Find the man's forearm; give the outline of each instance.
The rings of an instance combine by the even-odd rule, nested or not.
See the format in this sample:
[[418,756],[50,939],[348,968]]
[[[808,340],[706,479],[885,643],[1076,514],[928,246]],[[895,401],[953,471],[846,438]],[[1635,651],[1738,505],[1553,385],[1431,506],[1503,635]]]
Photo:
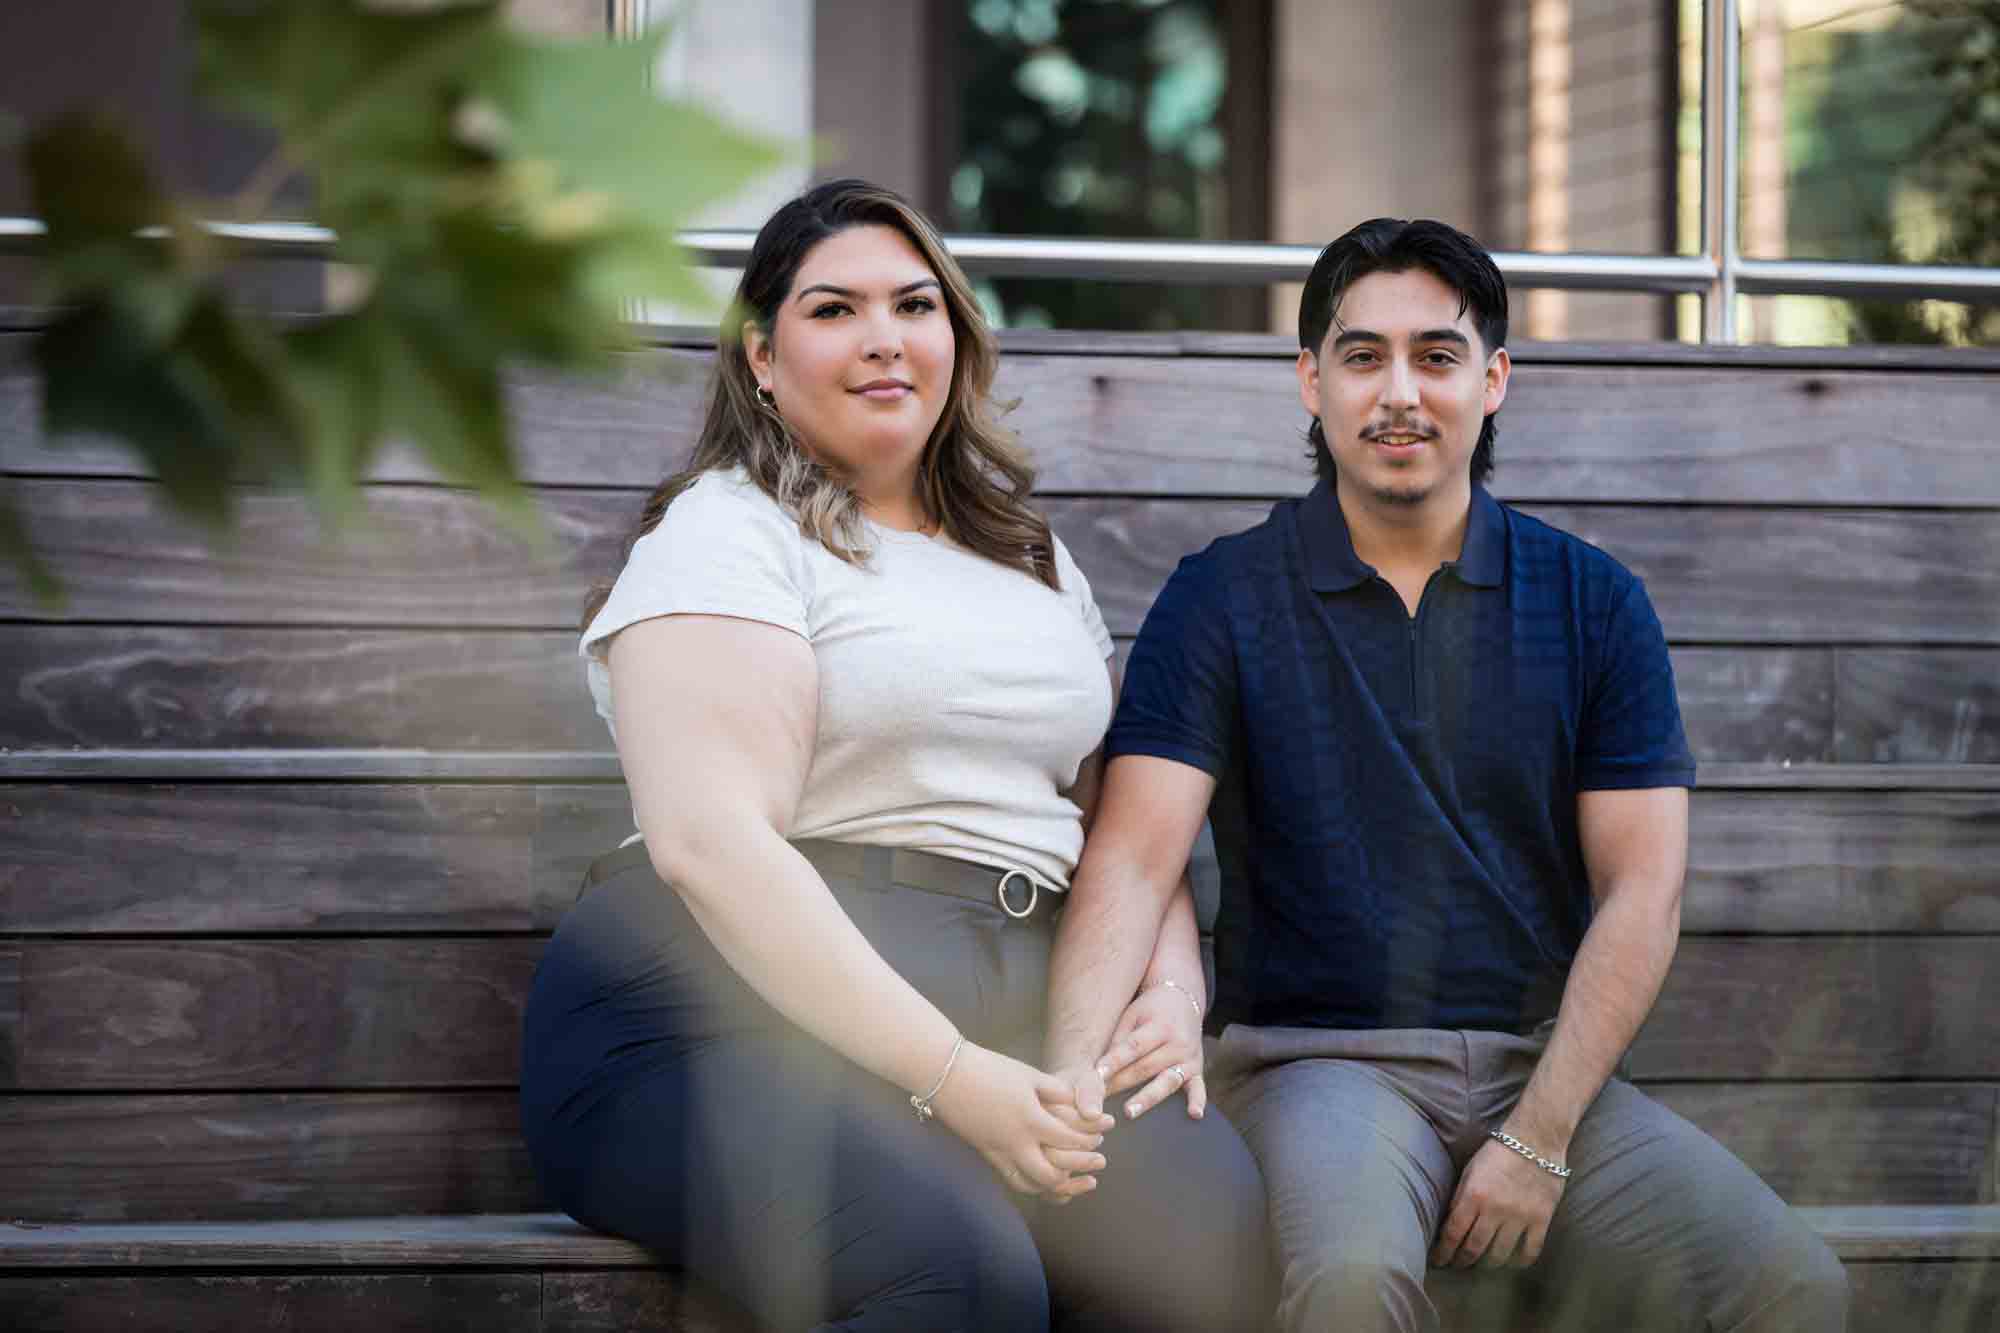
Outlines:
[[[1094,1061],[1105,1050],[1123,1009],[1156,959],[1166,963],[1159,953],[1182,928],[1191,940],[1195,932],[1191,897],[1183,892],[1184,904],[1170,903],[1172,884],[1150,883],[1139,868],[1128,863],[1094,862],[1087,852],[1065,907],[1051,961],[1046,1066],[1055,1070]],[[1193,955],[1193,977],[1174,976],[1181,985],[1201,984],[1198,945],[1189,950],[1184,942],[1176,947]],[[1186,921],[1172,932],[1162,930],[1163,915],[1170,922],[1183,910]]]
[[1514,1112],[1507,1118],[1508,1131],[1538,1151],[1559,1159],[1566,1153],[1576,1127],[1630,1045],[1653,1006],[1674,955],[1679,929],[1679,895],[1647,892],[1634,885],[1634,891],[1607,893],[1579,948],[1566,985],[1553,1034]]

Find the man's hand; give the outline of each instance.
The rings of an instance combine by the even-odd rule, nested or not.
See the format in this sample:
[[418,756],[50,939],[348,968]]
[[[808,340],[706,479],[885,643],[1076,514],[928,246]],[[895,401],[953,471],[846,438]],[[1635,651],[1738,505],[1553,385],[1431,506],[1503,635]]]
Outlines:
[[1437,1267],[1529,1267],[1539,1259],[1553,1214],[1563,1192],[1565,1182],[1493,1140],[1486,1142],[1464,1169],[1431,1257]]
[[1134,1119],[1182,1090],[1186,1092],[1188,1116],[1199,1119],[1204,1115],[1207,1097],[1204,1079],[1201,1014],[1185,989],[1157,984],[1141,992],[1124,1010],[1107,1051],[1096,1064],[1108,1095],[1140,1088],[1124,1105],[1127,1117]]

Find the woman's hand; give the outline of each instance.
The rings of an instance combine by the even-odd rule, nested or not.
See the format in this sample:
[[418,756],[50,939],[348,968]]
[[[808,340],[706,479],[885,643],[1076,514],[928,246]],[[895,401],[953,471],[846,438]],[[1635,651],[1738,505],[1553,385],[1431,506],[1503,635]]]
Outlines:
[[1017,1192],[1065,1200],[1096,1188],[1094,1172],[1103,1169],[1102,1134],[1075,1127],[1049,1108],[1073,1106],[1071,1086],[1030,1066],[967,1041],[951,1073],[931,1103],[938,1117],[985,1158],[1004,1182]]
[[1206,1106],[1200,1012],[1186,991],[1174,986],[1157,984],[1141,992],[1124,1010],[1107,1049],[1096,1066],[1103,1076],[1107,1093],[1115,1094],[1135,1087],[1141,1089],[1124,1104],[1127,1117],[1135,1119],[1176,1092],[1185,1090],[1189,1117],[1202,1118]]

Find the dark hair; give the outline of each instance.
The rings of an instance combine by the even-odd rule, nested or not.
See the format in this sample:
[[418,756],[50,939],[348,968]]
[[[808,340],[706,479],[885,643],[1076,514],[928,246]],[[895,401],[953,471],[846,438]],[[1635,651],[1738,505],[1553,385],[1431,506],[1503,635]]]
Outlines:
[[[1354,282],[1373,273],[1424,269],[1452,288],[1461,299],[1460,313],[1470,312],[1486,356],[1505,345],[1508,323],[1508,297],[1505,281],[1487,250],[1471,236],[1439,221],[1376,218],[1357,225],[1323,248],[1304,286],[1298,318],[1299,345],[1317,357],[1341,301]],[[1494,471],[1495,413],[1486,416],[1470,462],[1471,480],[1483,483]],[[1311,457],[1321,480],[1334,481],[1334,463],[1317,416],[1307,431]]]
[[[972,287],[927,219],[901,196],[862,180],[844,179],[818,185],[785,203],[766,221],[755,239],[720,335],[705,420],[688,467],[666,478],[648,499],[620,565],[638,538],[655,528],[674,499],[707,472],[743,466],[753,482],[798,521],[801,529],[843,560],[860,564],[869,554],[858,502],[840,475],[811,457],[775,405],[760,399],[741,333],[747,322],[774,336],[778,315],[808,254],[822,241],[856,226],[882,225],[901,233],[923,257],[937,279],[955,337],[953,377],[946,405],[919,462],[919,498],[942,531],[973,551],[1059,589],[1050,526],[1028,503],[1035,473],[1026,456],[998,420],[1001,409],[991,398],[999,352]],[[583,624],[586,628],[610,593],[610,582],[594,586],[585,601]]]

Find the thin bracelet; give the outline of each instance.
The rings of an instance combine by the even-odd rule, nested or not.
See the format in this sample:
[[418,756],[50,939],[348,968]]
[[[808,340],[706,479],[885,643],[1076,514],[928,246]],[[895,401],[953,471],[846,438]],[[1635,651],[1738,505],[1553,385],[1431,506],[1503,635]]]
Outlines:
[[1198,1022],[1204,1020],[1205,1016],[1203,1007],[1190,990],[1171,978],[1163,978],[1144,989],[1148,991],[1162,987],[1170,988],[1182,994],[1193,1007],[1196,1013]]
[[1571,1175],[1571,1169],[1542,1156],[1523,1142],[1502,1130],[1489,1130],[1489,1136],[1507,1148],[1560,1179],[1568,1179]]
[[942,1071],[928,1092],[921,1095],[912,1094],[908,1099],[919,1121],[927,1122],[933,1119],[935,1114],[931,1104],[946,1082],[966,1041],[963,1035],[958,1034]]

